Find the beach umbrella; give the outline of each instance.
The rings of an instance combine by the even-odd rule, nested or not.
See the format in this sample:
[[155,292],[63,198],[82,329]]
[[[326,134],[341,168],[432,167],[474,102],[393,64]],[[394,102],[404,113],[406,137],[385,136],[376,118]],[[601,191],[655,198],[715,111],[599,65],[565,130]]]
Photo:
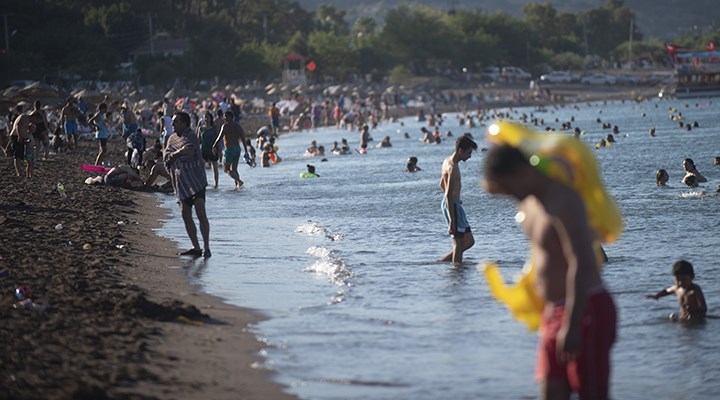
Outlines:
[[64,93],[57,89],[53,87],[39,82],[35,82],[23,88],[18,91],[18,95],[31,98],[48,98],[61,97]]
[[267,85],[266,85],[264,89],[266,90],[264,91],[268,91],[275,88],[276,87],[275,83],[271,83]]
[[78,99],[82,98],[91,101],[102,101],[105,97],[102,93],[98,92],[100,91],[84,89],[74,94],[76,95],[73,96]]
[[270,89],[265,93],[268,95],[273,95],[277,93],[277,89],[274,87]]
[[166,94],[165,92],[164,98],[173,99],[176,97],[176,91],[174,87],[173,86]]
[[7,88],[2,92],[2,96],[7,97],[13,97],[17,95],[17,93],[22,89],[19,87],[15,86],[11,86]]
[[284,100],[277,102],[276,107],[277,105],[277,108],[281,110],[281,111],[286,110],[289,112],[294,112],[297,107],[299,106],[299,102],[295,100]]

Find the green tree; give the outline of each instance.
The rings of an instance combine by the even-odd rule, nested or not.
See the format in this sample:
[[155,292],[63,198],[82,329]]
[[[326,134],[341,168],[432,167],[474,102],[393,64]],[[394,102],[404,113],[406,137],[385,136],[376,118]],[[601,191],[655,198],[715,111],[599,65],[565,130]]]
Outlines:
[[591,10],[581,16],[585,23],[587,32],[589,52],[604,57],[610,56],[613,50],[620,44],[629,39],[631,25],[633,26],[633,36],[634,40],[641,40],[642,36],[636,24],[630,22],[635,20],[635,15],[633,11],[624,6],[624,0],[607,0],[599,7]]
[[309,34],[307,42],[310,56],[316,63],[318,67],[315,73],[325,77],[331,77],[337,79],[346,79],[356,72],[357,56],[350,45],[350,38],[346,35],[337,35],[331,32],[315,31]]
[[410,7],[405,4],[395,9],[389,10],[385,18],[385,24],[380,34],[382,42],[389,52],[399,59],[408,64],[409,68],[416,73],[424,74],[430,71],[430,66],[441,63],[450,58],[453,52],[453,36],[451,31],[443,22],[444,13],[425,7]]
[[339,35],[347,35],[349,32],[348,24],[345,20],[346,12],[337,10],[333,5],[327,4],[322,4],[317,8],[316,19],[316,25],[317,29],[326,32],[330,32]]

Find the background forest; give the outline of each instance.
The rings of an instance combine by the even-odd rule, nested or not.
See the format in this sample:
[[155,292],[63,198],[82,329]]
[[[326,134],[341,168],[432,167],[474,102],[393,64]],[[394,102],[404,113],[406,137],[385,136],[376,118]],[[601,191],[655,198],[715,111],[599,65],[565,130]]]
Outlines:
[[[450,10],[404,3],[385,10],[381,21],[366,15],[350,21],[345,11],[324,3],[311,13],[295,1],[282,0],[4,0],[0,3],[0,13],[4,15],[4,42],[0,42],[0,70],[5,84],[14,79],[37,79],[49,82],[80,79],[129,80],[142,84],[165,84],[176,79],[272,80],[279,77],[283,56],[295,52],[309,58],[317,67],[311,74],[311,79],[340,81],[369,76],[376,80],[389,76],[438,75],[454,76],[464,69],[477,73],[487,66],[511,65],[525,67],[535,75],[551,69],[580,69],[600,59],[605,66],[628,61],[628,39],[633,38],[633,55],[659,63],[667,62],[661,39],[645,39],[636,21],[636,13],[621,0],[607,0],[585,11],[558,11],[551,3],[523,5],[520,18],[504,13],[465,8]],[[182,55],[172,57],[161,54],[130,57],[133,52],[158,38],[159,34],[186,41],[187,47]],[[697,30],[673,40],[682,47],[702,49],[708,41],[720,39],[720,33]]]

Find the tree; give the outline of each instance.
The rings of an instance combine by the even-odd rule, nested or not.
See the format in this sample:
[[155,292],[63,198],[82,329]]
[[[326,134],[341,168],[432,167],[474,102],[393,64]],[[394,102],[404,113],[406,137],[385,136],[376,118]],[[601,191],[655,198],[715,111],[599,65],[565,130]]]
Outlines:
[[356,72],[357,56],[350,46],[350,39],[348,35],[341,36],[331,32],[315,31],[309,34],[307,42],[310,57],[315,61],[318,66],[316,74],[342,80],[349,78],[352,74]]
[[454,43],[452,33],[443,22],[442,18],[444,13],[424,7],[411,7],[403,5],[388,12],[385,19],[385,24],[381,33],[381,41],[391,54],[408,64],[413,72],[423,74],[429,71],[429,66],[451,58],[453,50],[450,44]]
[[348,23],[345,21],[346,11],[338,11],[333,5],[327,4],[321,4],[318,8],[316,15],[316,27],[321,31],[333,33],[337,35],[347,35],[349,32]]
[[[586,25],[589,50],[590,54],[595,54],[605,57],[610,56],[613,50],[620,44],[628,40],[630,33],[631,21],[635,21],[635,16],[634,12],[624,6],[624,0],[607,0],[600,7],[593,9],[582,15],[582,17]],[[641,40],[642,36],[636,24],[632,24],[633,28],[633,36],[634,40]]]

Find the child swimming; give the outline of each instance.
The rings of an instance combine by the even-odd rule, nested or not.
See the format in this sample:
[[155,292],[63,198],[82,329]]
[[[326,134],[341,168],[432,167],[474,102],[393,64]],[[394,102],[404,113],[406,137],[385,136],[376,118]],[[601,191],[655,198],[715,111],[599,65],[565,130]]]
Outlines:
[[693,265],[683,259],[674,263],[672,267],[672,273],[675,279],[675,284],[668,288],[661,290],[655,294],[651,294],[645,295],[645,298],[658,299],[673,294],[677,296],[680,306],[679,313],[672,313],[669,319],[684,321],[700,321],[704,320],[707,311],[707,307],[703,293],[701,289],[698,285],[693,283],[694,275]]

